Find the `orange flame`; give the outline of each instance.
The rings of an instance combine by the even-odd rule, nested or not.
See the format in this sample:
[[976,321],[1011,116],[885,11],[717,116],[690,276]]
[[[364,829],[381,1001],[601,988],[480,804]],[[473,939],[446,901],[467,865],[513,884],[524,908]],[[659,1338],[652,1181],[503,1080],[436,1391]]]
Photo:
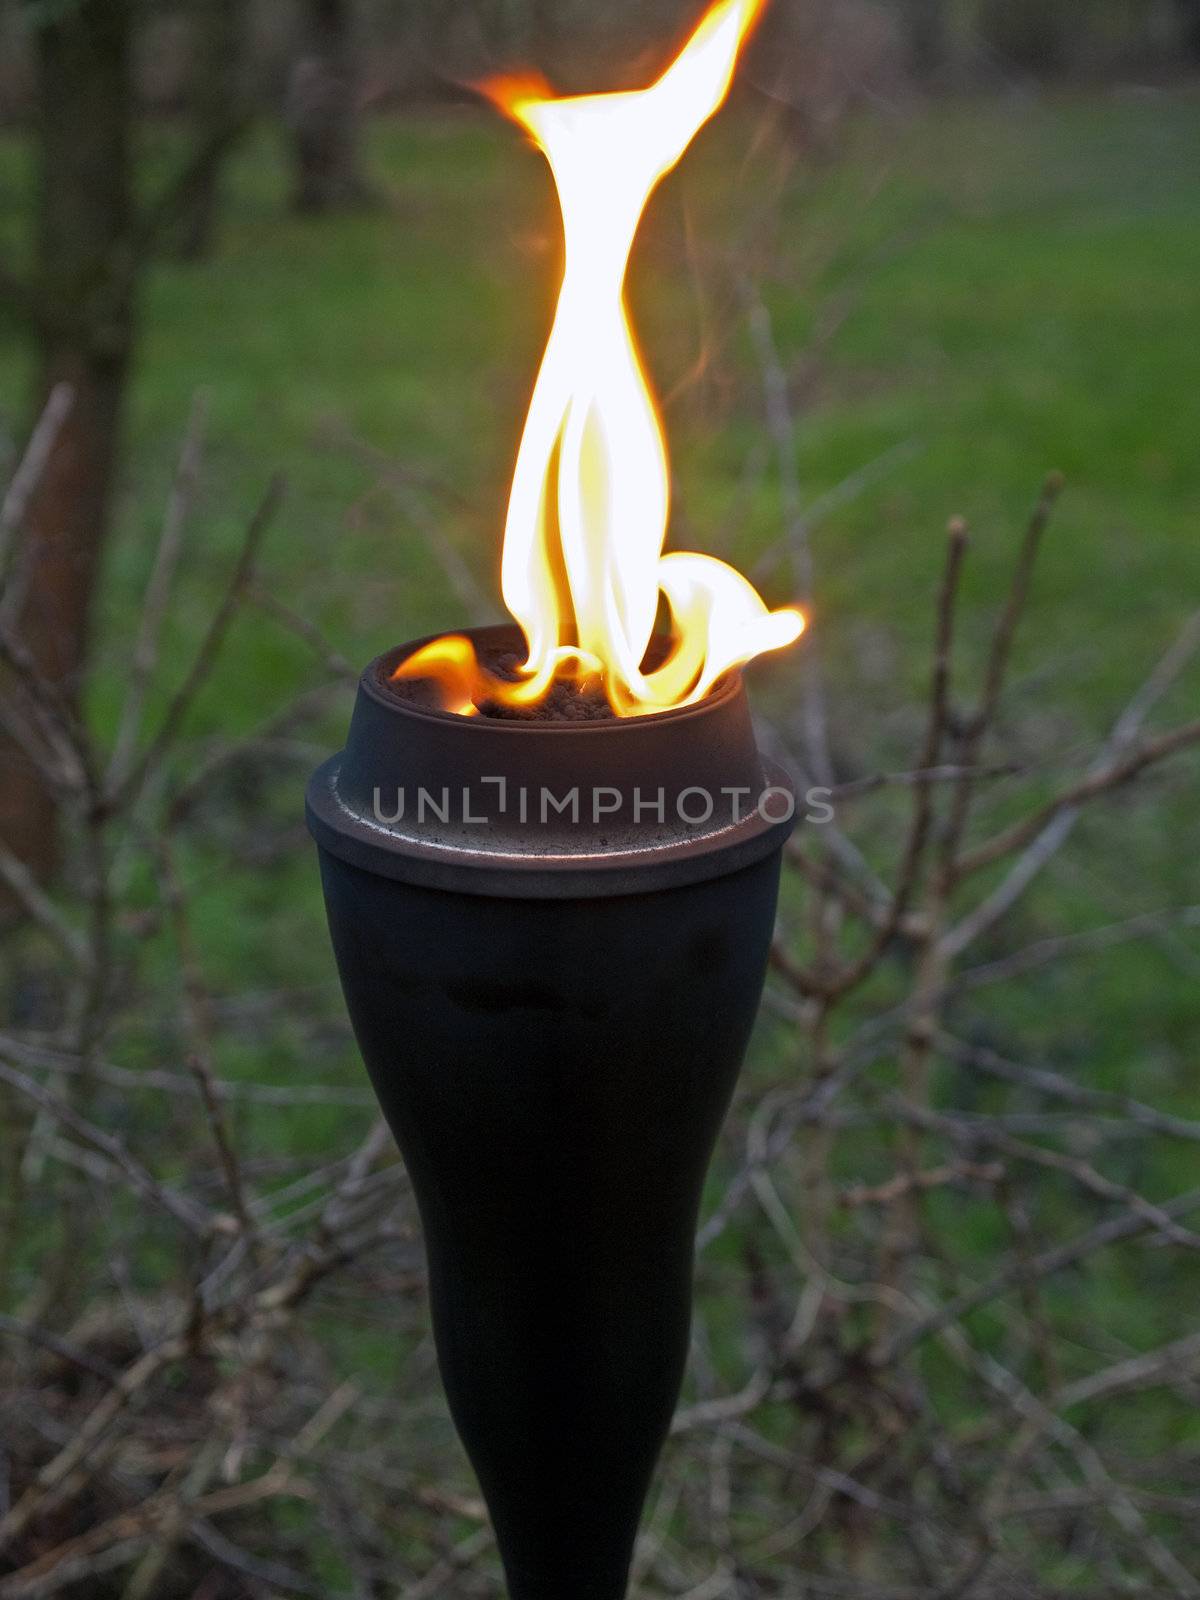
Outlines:
[[[565,237],[565,268],[557,308],[520,443],[505,530],[501,577],[503,599],[525,635],[529,654],[516,684],[495,680],[475,664],[469,640],[440,640],[403,663],[396,676],[439,678],[450,710],[470,711],[481,698],[525,705],[543,697],[557,676],[599,675],[614,712],[627,717],[700,700],[725,671],[797,639],[806,624],[798,610],[769,611],[751,584],[727,564],[705,555],[663,552],[669,514],[669,474],[664,436],[628,318],[624,289],[629,256],[647,199],[728,94],[738,54],[764,0],[716,0],[674,62],[652,86],[641,91],[553,99],[536,79],[504,80],[489,87],[500,107],[529,131],[548,159],[557,186]],[[660,666],[643,671],[662,596],[670,610],[672,648]]]

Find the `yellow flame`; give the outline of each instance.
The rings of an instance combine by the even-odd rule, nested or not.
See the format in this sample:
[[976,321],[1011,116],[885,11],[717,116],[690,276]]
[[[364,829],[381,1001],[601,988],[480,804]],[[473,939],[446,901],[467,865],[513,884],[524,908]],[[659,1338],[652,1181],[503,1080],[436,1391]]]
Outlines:
[[[492,97],[532,135],[552,166],[565,235],[565,268],[554,321],[536,382],[518,454],[504,536],[502,596],[524,633],[529,654],[518,685],[488,681],[487,697],[523,704],[541,697],[557,676],[599,672],[615,712],[632,716],[697,701],[731,668],[796,640],[806,624],[796,610],[769,611],[750,583],[721,560],[697,554],[663,553],[669,513],[669,476],[664,436],[628,318],[624,287],[630,252],[648,198],[728,93],[739,50],[761,8],[762,0],[716,0],[674,62],[652,86],[641,91],[553,99],[534,79],[492,84]],[[671,652],[653,671],[642,670],[662,595],[671,611]],[[456,643],[454,697],[461,707],[469,676]],[[407,662],[399,675],[417,677],[416,662]]]
[[478,685],[478,668],[474,647],[470,639],[462,635],[445,635],[424,646],[405,659],[392,675],[396,679],[431,679],[436,681],[441,692],[442,709],[461,715],[475,715],[477,711],[474,698]]

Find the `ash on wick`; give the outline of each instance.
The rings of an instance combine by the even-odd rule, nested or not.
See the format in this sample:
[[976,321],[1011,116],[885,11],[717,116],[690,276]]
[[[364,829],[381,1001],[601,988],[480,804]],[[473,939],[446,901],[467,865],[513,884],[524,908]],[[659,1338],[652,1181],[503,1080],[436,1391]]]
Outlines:
[[[798,639],[806,623],[798,609],[769,610],[752,585],[729,565],[708,555],[664,551],[669,518],[669,471],[663,429],[629,320],[624,291],[630,253],[647,201],[728,94],[739,52],[762,9],[762,0],[717,0],[676,59],[653,85],[640,91],[557,98],[537,79],[499,80],[486,87],[497,105],[527,130],[552,167],[562,215],[566,261],[558,302],[519,448],[505,528],[501,574],[502,598],[525,636],[526,658],[504,673],[479,659],[470,638],[455,633],[430,642],[398,666],[395,680],[432,682],[440,709],[467,716],[511,713],[542,704],[554,688],[569,685],[584,699],[601,697],[616,717],[637,717],[700,701],[725,672]],[[668,646],[648,665],[656,619],[663,604],[670,619]]]

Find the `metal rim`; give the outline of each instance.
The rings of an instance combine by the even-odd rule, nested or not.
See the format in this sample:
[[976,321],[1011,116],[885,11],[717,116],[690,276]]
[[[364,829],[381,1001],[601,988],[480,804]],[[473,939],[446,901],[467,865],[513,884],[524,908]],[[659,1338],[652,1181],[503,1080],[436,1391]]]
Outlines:
[[[309,829],[319,846],[343,861],[376,875],[449,891],[513,898],[598,898],[641,893],[698,882],[736,872],[781,848],[794,827],[794,814],[778,819],[764,818],[757,809],[738,825],[682,841],[652,845],[640,850],[580,852],[554,855],[465,849],[409,837],[363,818],[342,804],[336,787],[341,763],[340,754],[323,763],[310,781],[305,804]],[[763,760],[768,787],[794,795],[793,785],[781,767]]]
[[[306,808],[310,831],[324,851],[378,876],[469,894],[522,898],[595,898],[647,892],[723,876],[779,850],[795,822],[795,793],[789,777],[756,748],[740,672],[730,671],[700,702],[644,716],[575,722],[466,717],[424,706],[389,687],[394,666],[440,634],[398,645],[370,662],[362,674],[346,748],[321,766],[309,783]],[[495,760],[494,772],[546,784],[573,777],[607,787],[621,770],[634,781],[663,761],[688,785],[736,780],[753,807],[747,816],[735,805],[686,827],[640,827],[636,814],[566,836],[554,829],[498,826],[468,836],[460,820],[435,829],[416,821],[382,819],[366,800],[375,767],[388,784],[413,761],[416,775],[451,784],[464,782],[465,770]],[[506,645],[520,641],[519,629],[503,624],[466,630],[475,642]],[[769,801],[772,794],[787,796],[786,809]]]

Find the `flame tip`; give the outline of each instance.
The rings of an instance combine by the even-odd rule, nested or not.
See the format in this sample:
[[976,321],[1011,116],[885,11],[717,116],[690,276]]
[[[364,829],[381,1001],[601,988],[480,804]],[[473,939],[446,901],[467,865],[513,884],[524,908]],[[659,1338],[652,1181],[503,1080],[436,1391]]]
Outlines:
[[502,73],[480,81],[475,85],[476,91],[509,117],[520,121],[523,107],[555,99],[554,90],[545,75],[533,70],[516,73]]
[[[731,567],[709,556],[663,552],[669,513],[669,472],[661,423],[628,317],[623,291],[627,266],[640,218],[655,188],[726,99],[742,45],[765,9],[766,0],[713,0],[663,73],[644,90],[557,98],[541,74],[500,75],[480,85],[481,92],[531,134],[550,164],[559,195],[565,239],[565,268],[556,311],[518,452],[504,537],[501,592],[525,635],[529,658],[518,683],[498,680],[476,661],[470,641],[454,635],[427,647],[397,670],[397,676],[436,675],[457,705],[475,707],[483,697],[526,702],[544,697],[556,677],[586,666],[600,675],[614,712],[628,717],[697,702],[727,670],[797,640],[807,623],[800,610],[769,611],[751,584]],[[647,669],[646,654],[662,599],[671,612],[672,647],[665,660]]]

